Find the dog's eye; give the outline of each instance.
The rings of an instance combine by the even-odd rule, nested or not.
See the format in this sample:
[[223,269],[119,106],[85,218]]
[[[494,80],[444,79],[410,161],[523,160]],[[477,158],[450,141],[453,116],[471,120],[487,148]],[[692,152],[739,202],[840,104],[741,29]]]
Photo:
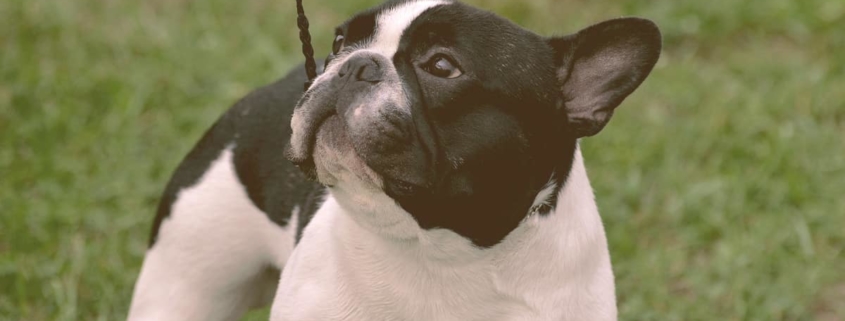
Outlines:
[[443,55],[436,55],[426,63],[423,67],[424,70],[433,75],[437,77],[450,79],[460,77],[463,73],[457,65],[452,59],[447,56]]
[[337,35],[334,41],[332,46],[332,50],[334,55],[337,55],[342,48],[343,48],[345,37],[342,35]]

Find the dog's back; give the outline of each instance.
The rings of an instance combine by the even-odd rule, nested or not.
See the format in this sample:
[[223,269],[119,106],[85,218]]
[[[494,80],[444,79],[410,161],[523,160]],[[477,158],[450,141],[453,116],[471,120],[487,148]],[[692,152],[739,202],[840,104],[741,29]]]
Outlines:
[[178,167],[164,191],[152,229],[150,244],[133,297],[129,320],[225,320],[235,318],[250,308],[271,303],[279,273],[302,229],[313,214],[323,195],[323,188],[306,177],[284,158],[284,145],[289,141],[291,113],[301,95],[305,72],[299,67],[282,79],[252,92],[229,109],[206,133]]

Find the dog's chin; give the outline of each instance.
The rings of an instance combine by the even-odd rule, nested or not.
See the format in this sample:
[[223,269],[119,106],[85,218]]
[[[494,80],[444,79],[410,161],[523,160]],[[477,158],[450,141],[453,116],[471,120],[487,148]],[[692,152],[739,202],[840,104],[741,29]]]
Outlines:
[[419,227],[410,215],[405,213],[383,190],[383,178],[368,166],[355,151],[346,133],[345,128],[337,116],[330,116],[318,130],[314,147],[313,157],[317,179],[322,184],[328,187],[340,206],[348,210],[351,218],[361,226],[376,234],[399,240],[406,240],[416,238]]
[[326,119],[317,131],[312,158],[313,157],[317,181],[329,187],[351,184],[377,191],[382,191],[383,182],[380,176],[370,168],[356,152],[351,142],[341,119],[335,114]]

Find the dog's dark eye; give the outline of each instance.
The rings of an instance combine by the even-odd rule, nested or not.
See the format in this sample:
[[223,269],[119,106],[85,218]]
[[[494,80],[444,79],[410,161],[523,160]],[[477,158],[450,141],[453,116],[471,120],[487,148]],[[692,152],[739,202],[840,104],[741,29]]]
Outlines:
[[447,56],[443,55],[436,55],[426,63],[423,67],[424,70],[433,75],[437,77],[450,79],[460,77],[463,73],[457,65],[452,59]]
[[343,48],[345,37],[342,35],[337,35],[334,41],[332,46],[333,54],[337,55],[339,51]]

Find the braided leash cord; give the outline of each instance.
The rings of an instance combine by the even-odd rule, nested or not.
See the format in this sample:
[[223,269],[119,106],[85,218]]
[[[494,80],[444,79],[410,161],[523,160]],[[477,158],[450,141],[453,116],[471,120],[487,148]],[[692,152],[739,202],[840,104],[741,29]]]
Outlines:
[[308,89],[317,75],[316,68],[316,63],[314,59],[314,50],[311,43],[311,36],[308,30],[309,27],[309,23],[304,11],[302,0],[296,0],[297,12],[297,24],[300,31],[300,38],[302,45],[302,52],[305,57],[305,64],[306,74],[308,79],[304,85],[305,90]]

